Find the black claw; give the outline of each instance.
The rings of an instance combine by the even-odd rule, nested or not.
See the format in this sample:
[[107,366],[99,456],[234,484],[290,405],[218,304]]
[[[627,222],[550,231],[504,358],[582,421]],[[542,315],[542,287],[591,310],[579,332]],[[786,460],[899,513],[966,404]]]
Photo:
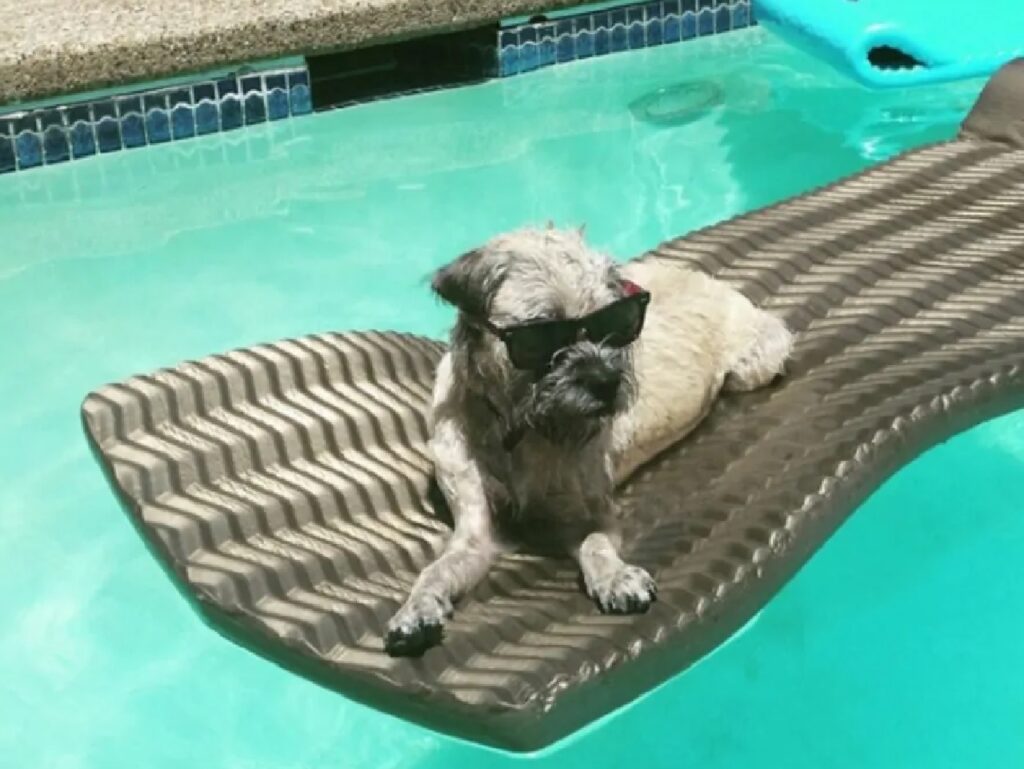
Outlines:
[[409,633],[397,628],[388,631],[384,639],[384,648],[389,655],[395,657],[417,657],[422,655],[427,649],[440,643],[443,636],[443,627],[441,623],[431,622],[433,623],[422,623]]

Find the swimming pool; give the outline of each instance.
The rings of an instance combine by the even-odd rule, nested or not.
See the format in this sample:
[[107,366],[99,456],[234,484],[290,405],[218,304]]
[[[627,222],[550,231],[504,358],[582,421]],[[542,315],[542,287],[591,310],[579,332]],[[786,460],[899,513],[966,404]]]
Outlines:
[[[2,493],[3,579],[11,586],[0,643],[5,689],[0,743],[13,766],[501,766],[522,760],[445,738],[344,700],[231,646],[205,627],[177,595],[131,530],[87,454],[75,413],[83,393],[100,382],[216,350],[318,330],[374,326],[439,334],[450,318],[429,298],[423,280],[431,268],[498,230],[549,217],[563,224],[587,223],[592,240],[619,256],[628,256],[665,238],[798,192],[915,144],[949,136],[977,93],[979,82],[908,92],[865,92],[758,30],[558,68],[469,89],[411,98],[0,179],[0,230],[9,236],[0,264],[1,352],[19,364],[3,379],[3,461],[10,478]],[[741,637],[635,705],[536,757],[544,765],[621,765],[641,754],[654,766],[698,760],[707,767],[757,760],[782,766],[831,764],[984,763],[984,743],[1003,764],[1023,747],[1012,742],[1024,705],[1007,671],[1019,665],[1013,610],[1023,597],[1012,578],[1024,531],[1012,515],[1022,502],[1020,414],[975,429],[912,465],[878,493]],[[905,590],[877,601],[882,575]],[[687,112],[687,94],[704,95],[704,113]],[[970,488],[948,471],[970,463]]]

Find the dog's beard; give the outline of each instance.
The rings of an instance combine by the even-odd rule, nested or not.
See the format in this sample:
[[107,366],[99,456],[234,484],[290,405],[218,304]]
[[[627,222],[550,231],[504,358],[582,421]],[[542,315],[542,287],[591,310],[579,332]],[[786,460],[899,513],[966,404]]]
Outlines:
[[609,405],[598,400],[569,375],[554,372],[526,385],[522,397],[517,400],[512,412],[513,429],[532,430],[553,443],[569,446],[582,446],[596,436],[616,414],[624,410],[632,398],[633,389],[632,378],[624,373],[617,398]]
[[[598,434],[612,413],[603,413],[590,406],[586,398],[569,392],[552,395],[548,389],[538,385],[533,387],[525,400],[521,402],[514,412],[513,423],[516,429],[526,429],[534,431],[553,443],[571,446],[582,446]],[[586,408],[573,409],[568,405],[575,399],[582,405],[586,404]]]

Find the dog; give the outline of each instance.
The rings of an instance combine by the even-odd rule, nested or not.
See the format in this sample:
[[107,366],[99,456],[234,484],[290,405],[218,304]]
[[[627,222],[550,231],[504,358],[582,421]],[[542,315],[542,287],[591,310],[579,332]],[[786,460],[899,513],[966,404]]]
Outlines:
[[780,318],[759,309],[734,289],[675,260],[651,256],[621,265],[587,246],[583,232],[549,227],[503,233],[438,270],[431,281],[435,294],[458,310],[449,349],[439,364],[432,396],[430,443],[437,483],[452,513],[455,528],[441,555],[418,576],[407,599],[387,625],[384,648],[392,655],[417,655],[440,641],[454,602],[482,579],[496,558],[522,544],[524,531],[567,550],[578,563],[586,592],[604,613],[644,612],[656,598],[656,582],[646,570],[621,559],[614,489],[637,468],[686,435],[706,415],[722,388],[744,391],[766,385],[782,373],[794,337]]

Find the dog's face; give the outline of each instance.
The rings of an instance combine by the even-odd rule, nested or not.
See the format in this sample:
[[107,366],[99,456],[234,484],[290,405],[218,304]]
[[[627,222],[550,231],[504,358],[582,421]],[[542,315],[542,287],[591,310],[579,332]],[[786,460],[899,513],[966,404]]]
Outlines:
[[538,321],[582,318],[622,298],[626,292],[613,261],[587,248],[580,231],[523,230],[498,237],[442,268],[434,277],[433,289],[462,312],[451,339],[456,366],[470,388],[482,394],[509,417],[514,426],[534,429],[556,443],[582,443],[597,433],[605,420],[626,408],[635,394],[630,347],[615,348],[580,336],[557,348],[542,366],[524,369],[515,367],[508,348],[493,328],[506,329]]

